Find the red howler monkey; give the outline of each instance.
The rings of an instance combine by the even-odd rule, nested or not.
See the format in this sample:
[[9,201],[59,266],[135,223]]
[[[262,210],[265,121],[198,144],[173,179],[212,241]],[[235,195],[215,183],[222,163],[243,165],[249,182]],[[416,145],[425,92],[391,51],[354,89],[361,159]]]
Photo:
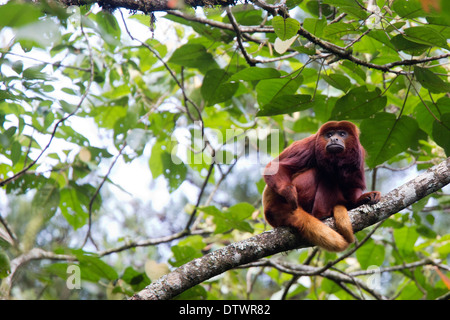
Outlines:
[[[376,204],[380,199],[380,192],[374,191],[362,194],[366,187],[364,171],[364,158],[365,152],[359,141],[359,131],[353,123],[346,121],[331,121],[322,125],[317,133],[307,138],[295,142],[284,150],[280,155],[266,166],[264,173],[264,178],[267,185],[263,193],[263,204],[266,221],[274,227],[289,226],[297,229],[306,240],[329,251],[343,251],[354,241],[354,237],[351,223],[347,211],[363,204]],[[334,215],[337,232],[327,226],[319,220],[325,218]]]

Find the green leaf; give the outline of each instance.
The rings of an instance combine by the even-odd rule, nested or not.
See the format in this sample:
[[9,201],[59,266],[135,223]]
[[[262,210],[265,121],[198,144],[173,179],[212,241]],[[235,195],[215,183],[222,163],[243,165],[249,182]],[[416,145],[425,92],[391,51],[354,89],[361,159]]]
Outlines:
[[368,153],[367,164],[372,168],[380,164],[398,154],[417,143],[417,139],[418,125],[416,120],[410,117],[404,116],[398,118],[393,114],[382,112],[377,114],[372,118],[363,120],[360,126],[361,132],[360,141]]
[[450,113],[446,113],[441,116],[439,123],[436,119],[433,124],[433,130],[432,132],[433,138],[437,144],[441,146],[444,149],[447,156],[450,156]]
[[101,260],[98,256],[76,250],[75,252],[81,271],[81,277],[84,279],[95,282],[99,281],[101,279],[105,279],[113,281],[118,279],[118,275],[116,271],[109,265]]
[[275,98],[270,102],[262,106],[256,115],[259,117],[264,116],[270,116],[282,114],[286,114],[307,109],[311,107],[308,103],[311,102],[311,95],[296,94],[298,95],[287,95],[279,96]]
[[408,256],[412,253],[414,252],[414,246],[419,236],[419,235],[416,230],[415,227],[405,227],[398,229],[394,229],[394,236],[397,248],[404,257]]
[[28,80],[49,80],[49,78],[47,74],[41,71],[45,66],[46,65],[43,64],[34,66],[28,68],[23,71],[23,77]]
[[445,93],[450,91],[450,84],[444,81],[438,76],[428,69],[422,68],[414,65],[414,73],[416,78],[421,84],[425,88],[429,90],[434,93]]
[[221,69],[211,69],[205,74],[202,85],[201,90],[202,95],[205,100],[207,105],[209,106],[226,101],[232,97],[238,89],[239,85],[238,83],[227,83],[229,76],[225,70]]
[[6,27],[4,26],[15,27],[20,27],[37,21],[42,14],[40,8],[34,4],[30,3],[8,2],[0,6],[0,27]]
[[[98,125],[105,128],[109,129],[113,129],[118,120],[125,117],[127,112],[127,108],[123,106],[97,106],[91,114]],[[71,136],[74,131],[70,127],[66,127],[66,131],[68,132],[67,137]]]
[[131,92],[131,88],[130,88],[129,84],[122,84],[124,85],[116,86],[109,91],[104,93],[104,97],[105,97],[112,100],[117,99],[128,96]]
[[378,87],[372,92],[368,90],[366,86],[352,88],[346,95],[338,99],[332,112],[331,118],[339,120],[352,119],[364,119],[374,114],[385,107],[387,100],[386,96],[381,96],[381,91]]
[[22,148],[20,143],[16,141],[14,141],[11,145],[11,160],[13,164],[13,165],[17,164],[20,160],[22,154],[21,152],[21,148]]
[[77,195],[75,188],[71,186],[72,187],[67,187],[61,190],[61,199],[59,208],[60,208],[62,214],[69,224],[76,230],[85,225],[88,219],[88,212],[84,209],[88,209],[88,205],[83,208],[80,200]]
[[100,27],[100,32],[104,41],[110,45],[118,45],[121,35],[121,29],[114,15],[104,10],[102,10],[96,14],[92,16],[92,17]]
[[42,215],[45,220],[49,220],[55,213],[59,205],[60,201],[60,192],[57,184],[53,183],[48,183],[38,189],[32,200],[32,215]]
[[236,81],[240,80],[249,81],[256,81],[265,79],[278,78],[279,78],[281,74],[278,70],[271,68],[250,67],[242,70],[238,72],[231,76],[230,81]]
[[437,236],[437,233],[432,229],[424,225],[419,225],[416,230],[421,236],[426,237],[430,239],[431,239],[435,240]]
[[367,269],[371,266],[375,265],[377,266],[381,266],[384,260],[385,256],[385,249],[383,245],[376,244],[371,238],[365,244],[356,251],[356,257],[362,269]]
[[326,278],[324,278],[321,283],[320,286],[321,289],[325,292],[329,294],[332,294],[342,290],[342,287],[337,284],[336,282]]
[[206,71],[213,68],[218,68],[217,64],[210,53],[206,51],[206,49],[203,45],[199,44],[186,44],[181,47],[175,50],[168,62],[186,67],[198,68],[203,71]]
[[149,162],[150,169],[152,174],[152,178],[155,179],[162,174],[167,180],[169,184],[169,191],[172,192],[176,190],[181,184],[185,180],[187,172],[187,167],[175,154],[171,154],[167,149],[167,145],[163,142],[158,142],[153,146]]
[[358,5],[357,0],[324,0],[323,2],[324,4],[328,4],[338,8],[344,12],[354,16],[358,18],[358,19],[365,20],[369,14]]
[[[423,294],[422,290],[420,290],[417,284],[413,282],[410,282],[405,285],[402,289],[396,300],[402,300],[417,301],[421,299],[423,299]],[[415,269],[418,270],[420,269]]]
[[206,245],[206,243],[204,241],[202,236],[198,235],[194,235],[185,238],[179,241],[178,244],[180,246],[189,246],[193,248],[198,250],[202,250]]
[[347,6],[354,7],[358,7],[358,5],[355,0],[324,0],[322,1],[324,4],[328,4],[337,7]]
[[299,45],[295,45],[291,48],[293,49],[300,53],[303,53],[309,55],[314,55],[316,52],[315,48],[313,47]]
[[10,261],[8,256],[1,248],[0,250],[0,279],[6,278],[9,275],[10,271]]
[[446,48],[448,49],[447,43],[447,39],[436,30],[432,28],[424,26],[419,26],[415,27],[411,27],[404,30],[405,38],[411,41],[416,42],[420,44],[431,46],[436,46]]
[[430,16],[426,17],[426,19],[429,24],[440,25],[446,26],[450,26],[450,19],[447,18],[443,16]]
[[[263,18],[258,10],[255,10],[254,7],[250,6],[242,5],[237,5],[232,8],[233,16],[234,14],[235,18],[239,25],[245,25],[249,26],[260,25],[263,20]],[[229,22],[227,15],[224,20],[224,22]]]
[[327,25],[326,19],[324,18],[320,19],[312,18],[305,18],[303,24],[303,28],[318,37],[322,37],[324,27]]
[[324,37],[333,39],[335,38],[339,38],[345,35],[353,33],[358,33],[359,31],[351,24],[341,22],[337,22],[337,23],[326,25],[323,31],[323,33]]
[[134,268],[130,266],[125,269],[125,270],[121,278],[123,280],[127,283],[131,285],[132,288],[134,292],[144,289],[144,287],[150,283],[151,281],[145,272],[140,272],[136,270],[132,269]]
[[425,12],[422,10],[422,6],[419,0],[397,0],[392,3],[392,8],[401,18],[410,19],[425,16]]
[[345,92],[346,92],[350,89],[351,85],[350,79],[343,75],[334,73],[332,73],[328,75],[326,74],[322,74],[321,77],[324,80],[329,84],[334,87]]
[[435,120],[435,117],[440,118],[440,116],[446,113],[450,113],[450,98],[442,97],[434,103],[431,101],[425,101],[426,107],[423,102],[419,102],[416,106],[413,114],[415,118],[418,122],[420,129],[426,132],[429,136],[433,136],[433,128]]
[[163,174],[164,167],[162,161],[162,154],[165,152],[166,146],[163,142],[157,142],[153,145],[149,162],[149,166],[152,174],[152,179],[156,179],[158,177],[162,174]]
[[288,18],[284,19],[283,17],[279,16],[275,16],[272,20],[272,25],[277,36],[279,38],[284,41],[291,38],[295,36],[300,28],[300,21],[299,23],[296,19]]
[[217,234],[225,232],[229,230],[237,229],[246,232],[253,232],[253,228],[251,226],[248,222],[244,220],[251,216],[255,209],[253,206],[247,203],[240,203],[231,207],[223,212],[217,208],[213,206],[205,207],[200,208],[200,210],[214,217],[213,221],[216,225],[215,233]]
[[320,121],[315,117],[302,117],[295,121],[295,122],[292,128],[295,132],[315,132],[320,125]]
[[175,113],[165,111],[163,112],[154,112],[148,115],[148,120],[151,124],[150,128],[153,136],[156,136],[158,141],[167,141],[171,140],[172,133],[175,127],[177,114]]
[[65,280],[67,279],[68,273],[68,269],[69,265],[73,265],[74,264],[64,263],[52,263],[45,266],[44,270],[52,275],[55,275]]
[[374,29],[366,35],[378,41],[388,47],[394,50],[396,50],[395,46],[392,44],[391,40],[386,33],[386,30]]
[[176,246],[172,246],[171,250],[174,256],[174,257],[169,260],[169,262],[172,266],[177,267],[178,267],[186,263],[202,256],[202,255],[201,251],[190,246],[184,246],[174,245]]
[[12,66],[12,68],[17,74],[21,74],[23,70],[23,62],[19,60],[19,61],[14,62]]
[[244,202],[234,205],[227,210],[227,214],[234,219],[243,220],[251,216],[251,214],[255,211],[255,207],[248,203]]
[[259,81],[256,87],[257,99],[260,106],[263,106],[268,103],[272,101],[274,98],[287,95],[293,95],[298,89],[303,80],[303,76],[299,75],[297,76],[289,77],[277,79],[268,79]]
[[403,35],[400,34],[395,36],[390,40],[391,42],[398,51],[403,51],[409,54],[415,55],[419,55],[421,54],[430,48],[430,47],[431,46],[422,44],[406,39]]
[[356,64],[346,60],[342,62],[342,68],[346,70],[347,70],[347,75],[351,76],[354,79],[358,81],[358,83],[362,83],[365,84],[366,78],[366,73]]
[[175,155],[166,151],[161,154],[161,160],[163,164],[163,169],[164,167],[163,173],[165,177],[169,183],[169,192],[175,191],[185,180],[187,172],[187,168],[185,164]]

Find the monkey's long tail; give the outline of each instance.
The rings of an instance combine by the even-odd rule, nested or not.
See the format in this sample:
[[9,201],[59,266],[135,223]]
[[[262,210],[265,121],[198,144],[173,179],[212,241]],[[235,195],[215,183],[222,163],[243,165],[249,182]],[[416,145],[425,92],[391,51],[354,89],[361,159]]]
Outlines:
[[297,228],[305,239],[313,244],[323,248],[328,251],[337,252],[345,250],[354,239],[350,221],[348,217],[347,210],[344,206],[336,206],[334,209],[334,213],[336,220],[336,227],[343,235],[335,231],[313,216],[309,214],[301,208],[296,209],[293,213],[295,218],[291,220],[293,226]]

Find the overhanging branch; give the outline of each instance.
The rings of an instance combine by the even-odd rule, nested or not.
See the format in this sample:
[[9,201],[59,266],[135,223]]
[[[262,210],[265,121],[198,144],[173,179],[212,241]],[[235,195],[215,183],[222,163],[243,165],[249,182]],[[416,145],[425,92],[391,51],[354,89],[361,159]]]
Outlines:
[[[189,262],[157,280],[141,291],[135,294],[131,299],[158,300],[170,299],[190,288],[202,282],[226,271],[262,258],[271,255],[284,251],[311,246],[297,234],[286,228],[277,228],[245,240],[231,244],[208,254],[202,257]],[[379,203],[373,206],[362,206],[349,212],[350,217],[355,231],[359,231],[387,218],[450,183],[450,157],[439,164],[434,166],[410,181],[386,194]],[[331,227],[334,227],[333,219],[329,218],[324,222]]]
[[218,5],[223,6],[233,5],[237,4],[235,0],[105,0],[101,1],[95,0],[57,0],[67,6],[75,6],[88,5],[97,3],[102,7],[112,10],[118,8],[123,8],[135,11],[140,11],[147,14],[157,11],[165,11],[179,9],[186,5],[193,7],[214,6]]
[[[265,33],[273,33],[274,29],[270,26],[238,26],[200,17],[190,15],[177,10],[186,6],[195,7],[233,6],[237,4],[237,0],[55,0],[66,6],[73,6],[90,5],[96,3],[104,9],[112,11],[117,8],[124,8],[136,12],[142,12],[146,14],[151,14],[157,11],[161,11],[181,17],[189,21],[193,21],[219,28],[236,32],[238,41],[242,38],[243,40],[263,43],[265,42],[250,35],[258,32]],[[394,67],[411,66],[432,61],[446,59],[450,57],[450,53],[444,53],[440,55],[418,59],[408,59],[396,61],[381,65],[360,59],[352,52],[351,48],[338,46],[322,39],[309,32],[302,27],[298,30],[298,34],[316,45],[321,50],[334,55],[340,59],[348,60],[356,64],[384,72],[388,72],[398,74],[407,74],[409,71],[397,70]],[[258,61],[249,56],[243,51],[244,56],[251,66],[257,63],[266,63],[276,61],[271,59]],[[269,12],[274,13],[274,9],[279,6],[261,5],[263,3],[258,1],[253,1],[254,4]],[[345,15],[344,13],[329,23],[331,24],[340,21]],[[291,58],[291,54],[283,57],[277,59]],[[241,42],[240,46],[242,51],[243,46]]]

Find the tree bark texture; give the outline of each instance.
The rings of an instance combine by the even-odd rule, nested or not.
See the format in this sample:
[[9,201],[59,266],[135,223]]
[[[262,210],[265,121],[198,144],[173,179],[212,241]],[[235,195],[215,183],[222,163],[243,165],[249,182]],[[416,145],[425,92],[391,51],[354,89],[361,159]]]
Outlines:
[[[255,261],[264,257],[285,251],[310,246],[299,234],[287,228],[276,228],[245,240],[234,243],[189,262],[157,280],[133,296],[133,300],[159,300],[170,299],[190,288],[202,282],[226,271],[247,263]],[[372,206],[364,205],[348,212],[355,232],[359,231],[387,218],[426,196],[440,189],[450,183],[450,157],[439,164],[434,166],[410,181],[386,194],[378,204]],[[334,229],[334,218],[328,218],[325,223]]]
[[97,3],[103,8],[110,10],[113,10],[117,8],[123,8],[135,11],[140,11],[147,14],[157,11],[165,11],[179,9],[186,5],[191,7],[204,6],[214,6],[218,5],[220,6],[235,5],[236,1],[232,0],[105,0],[101,1],[95,0],[58,0],[66,6],[74,5],[75,6],[87,5]]

